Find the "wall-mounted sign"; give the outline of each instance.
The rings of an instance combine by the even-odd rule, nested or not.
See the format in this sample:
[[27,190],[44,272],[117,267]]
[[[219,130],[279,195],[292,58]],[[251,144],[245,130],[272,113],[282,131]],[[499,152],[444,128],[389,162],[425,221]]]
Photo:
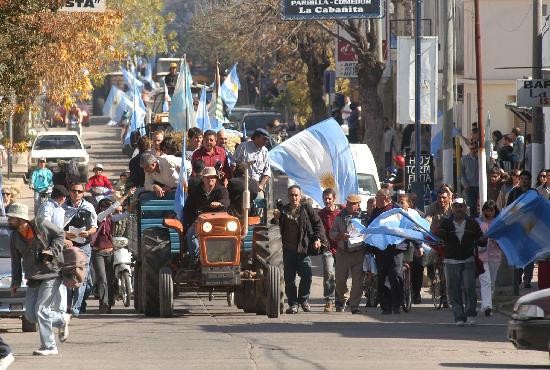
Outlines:
[[534,79],[517,79],[517,107],[545,107],[550,106],[550,80]]
[[107,0],[66,0],[65,5],[59,10],[66,12],[105,12],[107,7],[106,4]]
[[303,19],[339,19],[362,18],[382,18],[382,0],[282,0],[282,17],[284,20]]

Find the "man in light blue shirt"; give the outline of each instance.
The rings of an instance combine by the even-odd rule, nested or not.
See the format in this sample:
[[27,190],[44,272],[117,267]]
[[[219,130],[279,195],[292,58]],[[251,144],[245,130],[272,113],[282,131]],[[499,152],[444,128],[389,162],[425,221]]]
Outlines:
[[41,157],[38,161],[38,166],[33,172],[31,176],[30,186],[34,191],[34,207],[35,215],[37,214],[40,203],[40,193],[47,191],[51,187],[53,187],[53,174],[51,170],[46,167],[46,159]]
[[40,223],[46,220],[51,222],[62,229],[64,228],[65,224],[65,209],[62,207],[70,193],[68,191],[64,186],[60,185],[55,185],[52,190],[51,196],[49,200],[41,205],[40,206],[37,211],[36,214],[37,223],[41,224]]
[[269,164],[268,151],[266,145],[269,141],[270,135],[265,129],[260,128],[255,130],[250,141],[244,142],[242,143],[236,148],[234,156],[235,161],[245,163],[253,162],[249,169],[249,176],[253,179],[258,182],[260,189],[263,193],[271,175],[270,162]]

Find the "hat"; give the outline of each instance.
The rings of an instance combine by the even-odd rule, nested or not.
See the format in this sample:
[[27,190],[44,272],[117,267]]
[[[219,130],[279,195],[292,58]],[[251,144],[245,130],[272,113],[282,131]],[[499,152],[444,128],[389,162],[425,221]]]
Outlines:
[[29,211],[28,207],[24,204],[20,203],[12,203],[9,208],[9,212],[5,215],[8,217],[13,217],[25,220],[26,221],[30,221],[29,215]]
[[203,177],[209,177],[216,176],[217,178],[217,173],[215,168],[213,167],[205,167],[202,174]]
[[103,170],[103,167],[101,163],[96,163],[93,169],[94,170],[99,169]]
[[38,159],[38,163],[43,162],[47,162],[46,158],[42,157]]
[[459,197],[460,198],[456,198],[453,200],[453,204],[465,204],[465,203],[464,199]]
[[63,196],[68,197],[70,194],[66,187],[62,185],[54,185],[53,189],[52,190],[52,198],[54,194],[62,195]]
[[359,195],[355,194],[351,194],[347,196],[346,201],[352,203],[360,203],[361,201],[361,197]]
[[253,134],[254,137],[261,136],[265,136],[263,137],[269,138],[270,136],[269,132],[266,130],[262,128],[259,128],[255,130]]
[[177,68],[178,67],[177,63],[173,62],[171,63],[170,64],[170,68]]

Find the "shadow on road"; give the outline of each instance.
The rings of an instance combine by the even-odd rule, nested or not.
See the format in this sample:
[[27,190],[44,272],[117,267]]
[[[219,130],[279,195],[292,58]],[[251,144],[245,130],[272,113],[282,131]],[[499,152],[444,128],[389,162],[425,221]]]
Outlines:
[[271,323],[243,324],[229,325],[222,329],[217,325],[201,325],[202,329],[209,332],[224,332],[244,334],[259,334],[263,333],[276,334],[286,334],[293,332],[318,334],[329,333],[337,333],[344,337],[354,338],[417,339],[478,341],[481,336],[488,342],[506,342],[506,328],[501,326],[488,325],[469,327],[457,327],[453,324],[428,323],[424,322],[344,322],[335,320],[330,322],[324,322],[314,321],[306,323],[298,322],[282,322],[278,321]]
[[443,367],[456,368],[460,368],[483,369],[522,369],[520,370],[527,369],[549,369],[550,365],[528,365],[506,364],[493,364],[471,363],[440,363],[439,365]]

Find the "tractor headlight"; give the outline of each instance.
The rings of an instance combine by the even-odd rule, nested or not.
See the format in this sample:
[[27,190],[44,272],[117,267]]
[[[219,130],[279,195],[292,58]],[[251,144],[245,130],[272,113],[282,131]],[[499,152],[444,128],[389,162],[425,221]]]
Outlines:
[[233,221],[229,221],[226,226],[226,229],[229,231],[234,232],[238,229],[238,225],[237,222]]
[[202,226],[202,230],[207,233],[211,231],[212,231],[213,226],[212,225],[210,222],[205,222]]

